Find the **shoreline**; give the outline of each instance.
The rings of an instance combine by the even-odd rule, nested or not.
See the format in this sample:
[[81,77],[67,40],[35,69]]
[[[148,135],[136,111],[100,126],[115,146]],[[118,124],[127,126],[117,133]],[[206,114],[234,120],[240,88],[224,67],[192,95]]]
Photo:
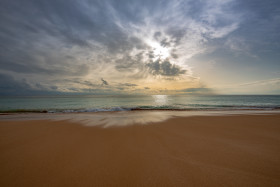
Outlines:
[[14,113],[0,114],[0,121],[28,121],[41,120],[62,121],[66,120],[70,122],[79,123],[86,126],[101,126],[105,127],[120,126],[126,126],[130,125],[139,124],[145,125],[151,123],[159,122],[163,122],[169,119],[176,118],[189,117],[222,116],[226,116],[259,115],[275,115],[280,114],[280,110],[194,110],[196,111],[176,110],[133,110],[131,111],[113,111],[91,112],[84,112],[62,113]]
[[48,109],[50,110],[22,109],[9,110],[5,111],[5,110],[0,111],[0,115],[17,114],[28,113],[26,114],[39,113],[53,113],[57,114],[68,113],[92,113],[109,112],[130,111],[199,111],[203,112],[208,111],[280,111],[280,107],[257,107],[253,106],[243,107],[239,107],[233,106],[235,107],[215,108],[164,108],[133,108],[121,107],[105,108],[85,109],[62,109],[56,110]]
[[[115,128],[120,126],[112,126],[113,128],[99,128],[103,126],[84,126],[81,121],[61,120],[32,120],[0,121],[0,186],[137,186],[234,186],[280,186],[280,114],[264,115],[245,115],[204,116],[174,117],[156,122],[149,122],[144,125],[126,125],[121,128]],[[121,115],[110,113],[110,115]]]

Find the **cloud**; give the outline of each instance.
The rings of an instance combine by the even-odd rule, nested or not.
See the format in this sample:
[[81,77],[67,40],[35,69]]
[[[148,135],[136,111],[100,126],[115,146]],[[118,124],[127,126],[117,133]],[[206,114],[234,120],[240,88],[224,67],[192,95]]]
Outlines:
[[0,74],[0,94],[3,95],[8,95],[14,93],[24,93],[30,91],[31,89],[30,85],[25,82],[24,80],[16,81],[13,77],[6,74]]
[[120,86],[133,87],[139,86],[137,84],[127,83],[121,83]]
[[[119,84],[128,84],[120,86],[131,87],[139,85],[150,88],[149,92],[153,90],[152,84],[162,78],[161,84],[165,84],[166,77],[178,77],[187,83],[191,80],[192,72],[187,64],[192,57],[207,52],[209,42],[225,37],[239,28],[240,24],[239,14],[231,10],[234,1],[208,1],[200,2],[194,0],[186,1],[172,0],[156,1],[141,0],[131,1],[127,0],[117,1],[89,1],[85,0],[77,1],[71,0],[67,1],[57,0],[40,1],[20,0],[9,1],[3,0],[0,7],[0,58],[1,72],[12,75],[17,81],[25,78],[32,88],[48,91],[52,90],[64,92],[69,91],[82,91],[91,89],[101,94],[101,89],[114,92]],[[162,49],[169,56],[158,61],[159,56],[163,54]],[[110,84],[105,80],[114,80],[116,85]],[[103,87],[100,88],[100,76]],[[18,84],[15,88],[22,89]],[[128,85],[130,81],[136,84]]]
[[59,88],[56,86],[51,86],[50,88],[53,90],[57,90]]
[[167,59],[162,62],[160,61],[162,60],[156,60],[158,61],[148,63],[147,66],[148,66],[150,70],[153,75],[171,76],[179,76],[181,74],[185,74],[186,72],[186,70],[180,69],[181,68],[173,64],[171,64]]
[[177,92],[192,94],[212,94],[214,93],[213,89],[209,88],[201,87],[197,87],[199,88],[189,88],[181,90],[180,90]]
[[[39,95],[52,94],[56,94],[57,92],[50,91],[45,89],[45,87],[39,83],[37,83],[34,85],[33,86],[24,79],[18,80],[16,80],[13,76],[6,74],[0,73],[0,95],[8,95],[6,96],[13,95]],[[51,88],[54,89],[54,88],[56,87]]]
[[109,84],[107,81],[102,78],[101,77],[102,85],[108,86]]
[[248,41],[246,41],[246,39],[238,37],[230,37],[226,40],[225,45],[225,47],[231,49],[229,50],[237,56],[244,55],[257,59],[259,58],[257,54],[252,51],[252,48]]
[[274,79],[262,80],[250,82],[241,84],[238,85],[240,86],[255,86],[270,85],[280,85],[280,78],[276,78]]

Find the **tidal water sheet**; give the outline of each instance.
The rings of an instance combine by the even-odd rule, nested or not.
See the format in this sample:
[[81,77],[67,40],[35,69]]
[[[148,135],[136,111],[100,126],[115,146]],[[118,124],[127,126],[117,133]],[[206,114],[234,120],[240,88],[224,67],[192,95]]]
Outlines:
[[270,111],[256,110],[241,110],[219,111],[155,111],[121,111],[113,112],[77,113],[49,113],[45,114],[39,113],[28,113],[20,114],[4,115],[0,115],[0,120],[46,120],[59,121],[66,120],[75,123],[81,124],[87,126],[98,126],[106,128],[109,127],[119,127],[133,125],[146,125],[165,121],[172,118],[179,117],[205,116],[211,116],[234,115],[269,115],[277,113],[280,113],[279,110]]

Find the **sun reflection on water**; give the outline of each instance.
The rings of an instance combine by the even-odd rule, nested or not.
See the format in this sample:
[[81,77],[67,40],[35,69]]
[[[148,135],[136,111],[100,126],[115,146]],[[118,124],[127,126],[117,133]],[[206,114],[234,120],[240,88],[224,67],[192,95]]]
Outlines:
[[162,106],[163,105],[167,105],[168,103],[168,95],[153,95],[153,98],[156,105],[161,105]]

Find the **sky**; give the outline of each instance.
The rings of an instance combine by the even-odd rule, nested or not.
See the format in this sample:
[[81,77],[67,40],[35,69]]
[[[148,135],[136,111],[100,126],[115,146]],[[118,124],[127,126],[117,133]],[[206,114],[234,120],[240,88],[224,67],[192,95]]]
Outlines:
[[238,94],[280,94],[280,0],[274,0],[129,0],[0,0],[0,95],[86,94]]

